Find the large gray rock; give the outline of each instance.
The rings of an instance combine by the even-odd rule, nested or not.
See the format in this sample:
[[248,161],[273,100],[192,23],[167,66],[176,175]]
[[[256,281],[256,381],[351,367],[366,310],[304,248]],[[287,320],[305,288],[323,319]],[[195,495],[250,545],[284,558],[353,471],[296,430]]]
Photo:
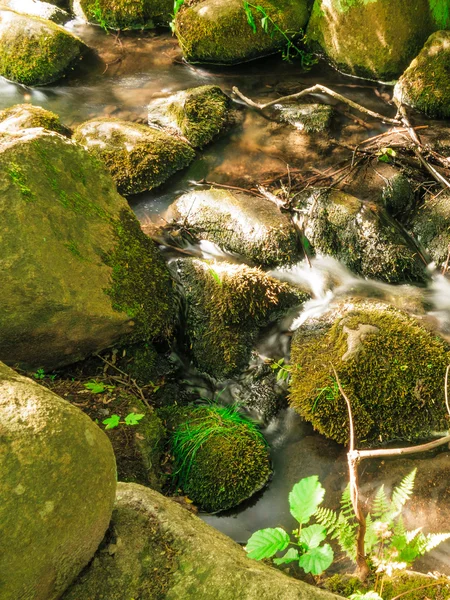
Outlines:
[[172,282],[168,271],[155,245],[142,231],[128,204],[116,191],[113,180],[95,159],[79,145],[56,133],[36,128],[22,130],[15,134],[0,134],[0,220],[2,224],[0,242],[0,269],[1,281],[0,310],[0,359],[12,365],[19,364],[25,369],[52,368],[82,359],[116,343],[137,339],[150,339],[163,331],[172,312]]
[[60,600],[122,600],[126,598],[180,600],[332,600],[340,597],[290,577],[262,563],[247,558],[243,549],[234,542],[173,501],[150,489],[134,484],[119,483],[116,503],[109,534],[91,564]]
[[167,217],[189,229],[196,239],[213,241],[224,250],[241,255],[246,259],[258,265],[273,266],[295,262],[301,257],[296,232],[288,217],[280,212],[276,205],[270,201],[240,192],[212,188],[208,190],[199,190],[184,194],[171,205]]
[[10,9],[22,14],[34,17],[38,17],[52,21],[58,24],[63,24],[70,20],[70,16],[68,12],[50,3],[37,0],[2,0],[1,4]]
[[0,597],[5,600],[56,600],[93,556],[105,533],[111,517],[116,485],[115,460],[111,445],[103,431],[78,409],[45,388],[0,363],[0,536],[1,540],[0,561]]
[[81,40],[60,26],[45,19],[24,15],[0,6],[0,76],[15,82],[30,86],[47,84],[59,79],[80,58],[87,48]]

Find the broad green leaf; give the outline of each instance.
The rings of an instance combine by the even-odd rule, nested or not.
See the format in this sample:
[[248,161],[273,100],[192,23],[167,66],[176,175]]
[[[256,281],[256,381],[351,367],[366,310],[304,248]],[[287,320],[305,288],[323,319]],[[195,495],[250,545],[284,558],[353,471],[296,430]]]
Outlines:
[[249,557],[257,560],[261,560],[265,558],[271,557],[278,552],[286,549],[290,542],[289,534],[280,528],[267,528],[255,532],[248,541],[245,549]]
[[313,548],[309,550],[300,557],[299,562],[300,568],[301,566],[306,573],[311,573],[314,575],[319,575],[331,565],[334,557],[334,553],[329,544],[325,544],[324,546]]
[[104,383],[92,381],[85,384],[84,385],[85,388],[93,393],[93,394],[102,393],[106,390]]
[[301,530],[300,538],[300,542],[306,545],[310,549],[318,547],[320,543],[326,538],[326,531],[325,527],[319,524],[315,524]]
[[112,416],[102,421],[103,424],[106,425],[105,429],[108,430],[114,428],[118,426],[120,422],[120,416],[116,415],[112,415]]
[[324,489],[320,483],[317,475],[300,480],[293,488],[289,495],[290,512],[300,524],[306,524],[315,512],[322,501],[325,493]]
[[290,548],[285,554],[283,557],[279,558],[274,558],[273,561],[276,565],[287,564],[298,560],[299,556],[298,552],[295,548]]
[[146,414],[142,414],[130,413],[125,417],[125,423],[128,425],[138,425],[140,421],[145,415]]

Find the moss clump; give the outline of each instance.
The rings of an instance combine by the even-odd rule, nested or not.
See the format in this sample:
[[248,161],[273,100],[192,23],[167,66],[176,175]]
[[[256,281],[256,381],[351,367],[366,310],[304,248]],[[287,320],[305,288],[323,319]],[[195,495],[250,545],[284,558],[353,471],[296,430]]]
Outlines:
[[388,213],[394,216],[404,217],[406,213],[408,213],[414,205],[415,197],[414,188],[411,180],[407,178],[404,174],[400,173],[386,180],[386,184],[382,191],[382,202]]
[[438,31],[429,37],[423,48],[404,73],[395,87],[395,96],[400,100],[434,118],[450,118],[450,31]]
[[333,107],[321,104],[304,104],[302,105],[283,105],[279,107],[280,119],[292,125],[298,129],[307,133],[323,132],[329,128],[333,115]]
[[411,231],[428,252],[434,262],[438,265],[442,265],[446,262],[447,258],[450,241],[450,193],[444,191],[436,196],[428,195],[423,203],[417,210],[410,220],[409,227]]
[[260,269],[222,263],[211,265],[198,260],[181,260],[176,262],[179,275],[183,284],[187,305],[187,320],[186,331],[195,361],[200,369],[216,377],[227,377],[237,373],[245,367],[250,357],[252,345],[260,328],[286,313],[289,308],[300,304],[308,298],[305,294],[268,276]]
[[393,2],[389,0],[315,0],[307,30],[307,39],[311,48],[324,54],[343,72],[372,79],[390,81],[397,78],[417,54],[427,38],[436,28],[430,9],[429,0],[397,0]]
[[83,42],[60,26],[44,19],[22,15],[8,9],[0,9],[0,75],[12,81],[31,86],[40,85],[50,83],[60,78],[75,61],[80,58],[85,49]]
[[175,473],[178,484],[187,495],[204,510],[211,512],[228,509],[239,504],[261,488],[267,481],[271,472],[267,446],[262,435],[254,424],[241,416],[235,407],[210,406],[191,409],[190,417],[177,427],[172,436],[172,449],[175,460]]
[[231,102],[228,96],[223,92],[219,86],[207,85],[182,91],[166,99],[154,101],[149,107],[149,124],[156,123],[162,126],[171,128],[177,133],[185,137],[194,148],[201,148],[210,142],[228,128],[231,122],[230,111]]
[[80,0],[80,4],[85,16],[89,21],[111,29],[148,29],[156,27],[158,25],[168,25],[171,19],[171,15],[173,11],[173,0]]
[[426,277],[424,266],[420,261],[416,251],[409,243],[400,227],[388,215],[384,210],[374,205],[367,206],[355,197],[340,191],[325,189],[306,190],[298,199],[298,207],[308,215],[304,232],[314,252],[335,257],[354,272],[364,276],[392,283],[411,281],[423,282]]
[[167,330],[174,318],[174,291],[169,272],[153,241],[143,233],[137,220],[131,212],[124,209],[115,223],[116,244],[114,249],[105,259],[106,264],[112,268],[111,286],[104,291],[111,297],[113,308],[118,311],[125,312],[135,323],[135,331],[133,337],[137,340],[151,340]]
[[[184,3],[175,19],[175,32],[187,61],[220,64],[234,64],[276,52],[285,47],[286,40],[277,30],[268,35],[262,28],[259,15],[255,13],[256,34],[247,22],[242,0],[196,0]],[[258,4],[262,6],[281,30],[286,31],[292,39],[299,37],[308,20],[310,4],[308,0],[261,0]]]
[[346,405],[333,379],[330,364],[334,365],[344,388],[351,401],[357,441],[361,445],[398,439],[413,440],[428,434],[433,430],[445,428],[444,377],[449,358],[448,346],[445,342],[420,326],[415,320],[400,311],[384,305],[366,304],[341,308],[332,325],[324,320],[307,329],[303,327],[296,332],[292,342],[291,361],[293,365],[290,393],[290,404],[322,434],[343,444],[348,443],[348,421]]
[[44,109],[40,107],[29,104],[22,104],[8,108],[0,112],[0,131],[6,131],[12,133],[21,129],[40,127],[50,131],[54,131],[65,136],[70,137],[71,133],[70,129],[62,124],[58,115],[50,111]]
[[105,118],[93,120],[82,124],[75,130],[74,139],[83,145],[92,154],[106,165],[116,183],[119,192],[125,195],[134,194],[151,189],[165,182],[172,174],[188,165],[195,158],[195,152],[186,142],[167,133],[146,126],[119,120]]

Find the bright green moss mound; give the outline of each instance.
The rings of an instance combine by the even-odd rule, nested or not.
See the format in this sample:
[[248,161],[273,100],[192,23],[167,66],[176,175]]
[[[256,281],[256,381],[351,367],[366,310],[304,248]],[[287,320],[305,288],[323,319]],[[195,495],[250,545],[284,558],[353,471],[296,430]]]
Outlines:
[[89,21],[111,29],[148,29],[153,28],[158,25],[166,25],[170,22],[173,9],[173,0],[80,0],[80,5],[86,17]]
[[445,428],[444,378],[446,366],[449,362],[448,344],[419,325],[414,319],[399,311],[387,306],[360,304],[346,310],[337,317],[332,326],[324,321],[308,330],[304,328],[297,330],[292,342],[291,361],[293,365],[290,395],[290,404],[322,434],[343,444],[348,443],[348,421],[346,405],[333,380],[331,364],[335,366],[342,384],[351,401],[357,442],[360,446],[399,438],[411,440],[428,435],[430,431]]
[[[175,31],[187,61],[222,64],[234,64],[276,52],[286,46],[286,39],[277,31],[265,32],[261,26],[261,15],[255,11],[256,34],[247,22],[242,0],[191,0],[182,6],[175,19],[176,30]],[[262,0],[254,4],[261,5],[281,30],[286,32],[293,39],[299,37],[308,20],[310,4],[308,0]]]
[[231,376],[244,368],[249,361],[252,347],[260,327],[284,315],[289,308],[300,304],[307,299],[307,295],[292,288],[288,285],[273,279],[257,268],[222,263],[211,265],[198,260],[183,260],[177,262],[178,272],[183,284],[187,305],[187,315],[186,332],[195,362],[200,369],[218,378]]
[[43,19],[22,15],[8,9],[0,9],[0,75],[12,81],[31,86],[40,85],[50,83],[60,78],[75,61],[80,58],[86,47],[83,42],[60,26]]
[[243,417],[235,407],[208,406],[191,409],[189,418],[177,427],[172,436],[172,450],[175,460],[175,475],[179,486],[195,503],[205,510],[211,512],[228,509],[239,504],[261,488],[268,480],[271,470],[267,446],[265,440],[255,424]]
[[0,112],[0,130],[11,132],[24,128],[30,128],[41,127],[50,131],[54,131],[62,135],[70,137],[71,133],[70,129],[62,124],[58,115],[52,112],[38,106],[34,106],[30,104],[22,104],[10,107]]
[[172,174],[188,165],[195,158],[195,152],[188,143],[163,131],[157,130],[148,126],[115,119],[104,118],[91,120],[82,124],[75,130],[74,139],[80,143],[92,154],[106,165],[116,183],[119,192],[125,195],[136,194],[154,188],[166,181]]
[[434,118],[450,118],[450,31],[438,31],[430,36],[421,51],[401,77],[395,89],[395,95],[403,102],[417,109]]

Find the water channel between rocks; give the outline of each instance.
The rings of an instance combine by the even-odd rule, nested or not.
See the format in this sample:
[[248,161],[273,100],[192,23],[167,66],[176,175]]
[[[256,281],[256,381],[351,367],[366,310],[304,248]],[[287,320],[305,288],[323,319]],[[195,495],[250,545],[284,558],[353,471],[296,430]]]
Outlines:
[[[319,82],[380,113],[392,116],[395,111],[387,103],[392,93],[390,86],[344,77],[323,64],[316,65],[310,73],[303,73],[298,66],[283,63],[277,56],[230,68],[206,68],[184,64],[176,40],[167,32],[142,32],[121,36],[121,41],[97,28],[73,22],[67,26],[98,52],[104,63],[88,58],[83,66],[68,79],[57,84],[31,90],[0,80],[0,109],[24,102],[30,102],[56,112],[67,125],[73,126],[92,117],[109,116],[145,122],[148,101],[190,87],[205,84],[218,84],[227,94],[235,84],[247,95],[255,99],[274,98]],[[330,143],[330,136],[351,145],[386,129],[379,121],[357,121],[338,112],[339,125],[329,133],[308,137],[290,127],[273,122],[252,111],[246,111],[243,123],[227,136],[210,145],[190,167],[156,190],[128,199],[140,221],[157,220],[179,194],[192,188],[199,179],[247,187],[285,172],[288,167],[310,173],[337,165],[342,158],[342,148]],[[203,516],[204,520],[240,542],[245,542],[256,528],[283,526],[290,530],[294,524],[289,512],[287,496],[293,484],[303,477],[317,474],[327,490],[327,504],[336,506],[347,480],[346,450],[317,434],[292,411],[286,408],[263,430],[271,447],[274,475],[267,489],[249,502],[230,513]],[[446,448],[431,455],[406,459],[365,461],[361,467],[363,494],[369,493],[385,481],[388,490],[418,465],[418,473],[412,511],[407,517],[409,526],[422,526],[429,531],[445,531],[450,529],[450,473],[449,452]],[[406,299],[411,292],[411,287],[397,288],[380,284],[367,284],[350,276],[336,264],[327,267],[339,272],[339,281],[333,292],[323,288],[311,310],[320,311],[334,295],[349,296],[374,294]],[[450,287],[437,277],[430,292],[432,312],[445,335],[450,319]],[[415,566],[421,570],[434,569],[450,574],[449,543],[443,544]],[[265,340],[263,349],[266,354],[278,358],[286,352],[287,338],[278,330]],[[370,200],[366,190],[358,189],[359,198]],[[324,96],[320,101],[331,102]]]

